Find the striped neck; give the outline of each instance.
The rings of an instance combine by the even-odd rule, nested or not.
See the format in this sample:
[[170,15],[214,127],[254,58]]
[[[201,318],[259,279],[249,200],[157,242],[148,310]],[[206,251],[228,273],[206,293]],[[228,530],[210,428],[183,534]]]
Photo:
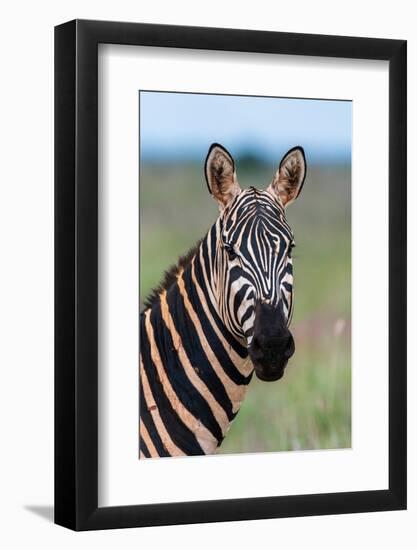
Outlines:
[[[141,434],[146,431],[155,446],[155,440],[163,445],[157,450],[158,456],[205,454],[213,453],[225,436],[240,407],[253,371],[246,347],[233,336],[222,321],[218,313],[212,282],[212,257],[210,253],[213,235],[211,230],[188,265],[179,271],[175,281],[168,290],[163,290],[151,308],[143,313],[141,319],[141,427]],[[153,438],[149,431],[149,426],[154,427]],[[166,435],[164,444],[161,432]],[[161,428],[155,429],[157,422]]]

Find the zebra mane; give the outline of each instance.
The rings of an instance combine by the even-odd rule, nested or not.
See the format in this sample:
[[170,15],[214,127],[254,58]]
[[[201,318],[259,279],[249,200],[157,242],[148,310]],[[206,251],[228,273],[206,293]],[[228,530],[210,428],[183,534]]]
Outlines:
[[190,249],[184,256],[180,256],[176,264],[173,265],[165,272],[162,280],[158,286],[151,290],[149,294],[144,301],[144,309],[150,309],[157,301],[159,296],[164,290],[168,290],[176,280],[179,272],[187,267],[195,255],[202,241],[202,239],[197,242],[195,246]]

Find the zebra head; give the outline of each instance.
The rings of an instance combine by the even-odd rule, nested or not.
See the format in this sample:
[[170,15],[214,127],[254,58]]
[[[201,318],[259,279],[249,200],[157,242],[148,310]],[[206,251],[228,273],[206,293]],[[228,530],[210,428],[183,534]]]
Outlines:
[[278,380],[282,377],[288,361],[295,351],[294,339],[289,329],[293,307],[293,273],[291,251],[295,245],[293,233],[286,220],[285,208],[298,197],[305,179],[306,167],[304,152],[301,147],[296,147],[287,152],[282,159],[270,185],[264,191],[251,187],[242,191],[237,180],[234,161],[229,152],[219,144],[213,144],[209,150],[205,165],[205,174],[209,190],[219,204],[220,214],[215,226],[216,245],[213,249],[213,279],[218,308],[223,321],[235,337],[246,342],[257,377],[266,381]]

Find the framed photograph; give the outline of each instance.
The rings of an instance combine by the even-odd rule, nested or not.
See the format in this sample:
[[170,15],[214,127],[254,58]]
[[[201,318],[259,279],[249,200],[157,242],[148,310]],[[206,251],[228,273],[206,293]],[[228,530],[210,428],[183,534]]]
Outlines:
[[406,41],[394,40],[76,20],[55,28],[55,253],[56,265],[55,394],[55,523],[76,530],[83,530],[393,510],[406,508]]

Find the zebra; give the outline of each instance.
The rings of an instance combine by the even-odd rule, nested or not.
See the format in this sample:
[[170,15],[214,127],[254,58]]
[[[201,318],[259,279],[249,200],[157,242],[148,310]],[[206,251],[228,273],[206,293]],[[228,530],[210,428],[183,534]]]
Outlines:
[[144,458],[214,454],[222,442],[243,401],[253,373],[262,381],[273,381],[282,378],[288,361],[295,352],[294,339],[289,329],[293,308],[293,271],[291,253],[295,245],[293,233],[286,220],[285,209],[300,194],[306,175],[306,162],[303,148],[299,146],[290,149],[283,157],[270,185],[264,191],[251,187],[242,191],[237,179],[234,159],[222,145],[215,143],[209,147],[204,169],[208,190],[219,204],[219,216],[204,238],[166,274],[161,284],[145,301],[145,309],[140,313],[139,457]]

